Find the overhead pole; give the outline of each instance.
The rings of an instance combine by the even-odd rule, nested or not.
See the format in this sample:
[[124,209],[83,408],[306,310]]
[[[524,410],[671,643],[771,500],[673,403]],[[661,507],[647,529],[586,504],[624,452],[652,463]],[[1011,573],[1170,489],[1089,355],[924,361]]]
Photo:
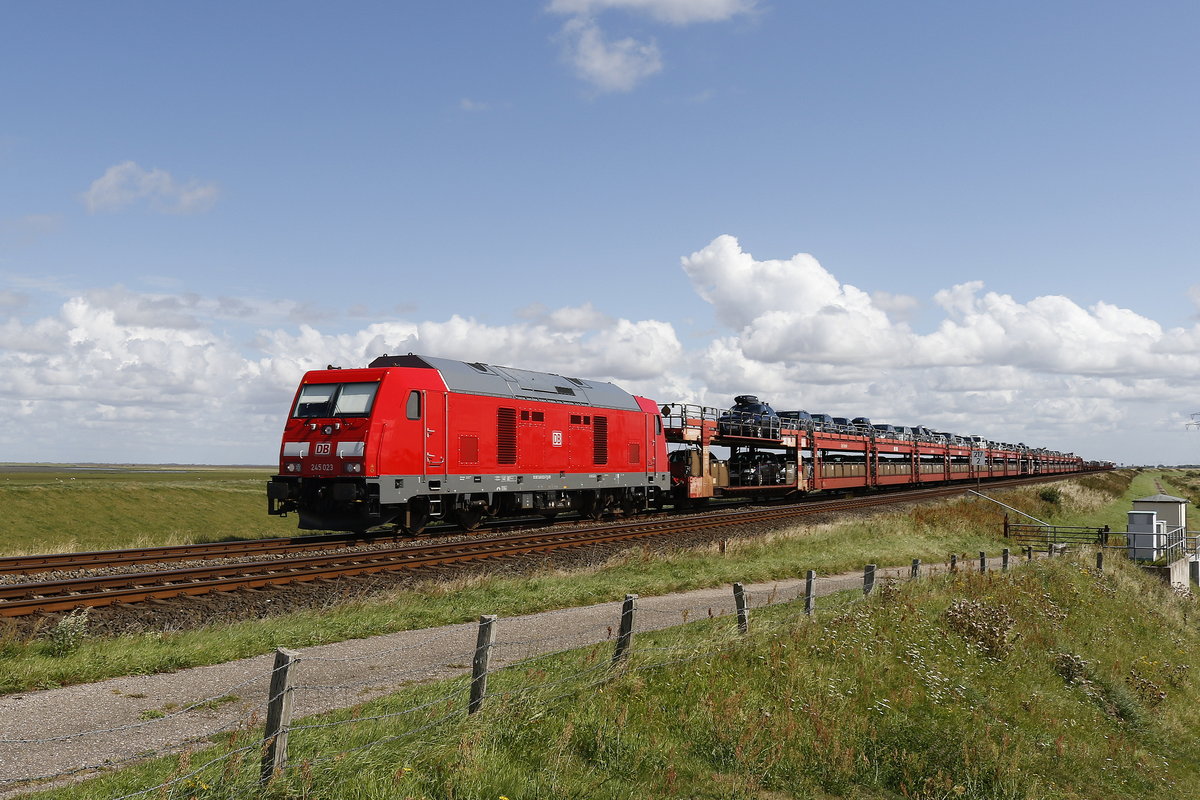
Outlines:
[[968,493],[979,497],[1001,506],[1014,512],[1030,519],[1042,526],[1049,527],[1049,524],[1042,521],[1024,512],[1019,509],[1015,508],[975,490],[967,489]]

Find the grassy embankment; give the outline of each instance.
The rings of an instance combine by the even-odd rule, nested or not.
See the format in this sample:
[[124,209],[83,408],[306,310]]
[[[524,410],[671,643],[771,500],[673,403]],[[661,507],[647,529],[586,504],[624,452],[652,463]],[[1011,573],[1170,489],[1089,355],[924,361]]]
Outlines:
[[[293,733],[290,744],[293,767],[265,793],[254,790],[259,756],[252,750],[185,778],[195,768],[230,746],[228,742],[184,760],[162,759],[47,797],[108,798],[180,777],[180,783],[149,796],[210,799],[247,796],[311,798],[620,798],[637,797],[784,800],[791,798],[983,798],[1037,800],[1080,798],[1193,798],[1200,795],[1200,689],[1193,665],[1200,661],[1196,598],[1172,591],[1121,559],[1110,559],[1103,575],[1094,571],[1091,553],[1083,552],[985,576],[964,572],[884,589],[868,600],[823,600],[817,618],[807,622],[794,604],[755,612],[749,637],[737,638],[728,617],[638,637],[628,669],[586,672],[609,657],[602,645],[547,658],[493,675],[489,690],[497,693],[480,715],[427,725],[463,704],[463,681],[425,686],[306,722],[346,723]],[[430,708],[382,720],[369,719],[425,704]],[[257,728],[234,738],[234,745],[254,742]]]
[[[628,591],[647,596],[689,589],[796,577],[813,568],[820,576],[861,569],[863,564],[902,565],[917,557],[930,564],[943,562],[954,552],[973,559],[981,549],[996,555],[1005,544],[999,536],[1002,509],[979,499],[941,503],[826,525],[797,525],[767,537],[733,541],[726,556],[708,547],[652,557],[637,549],[590,569],[545,572],[530,576],[479,576],[392,592],[367,601],[341,602],[332,590],[328,608],[179,632],[165,632],[109,638],[71,637],[68,648],[48,637],[52,628],[31,639],[5,632],[0,620],[0,693],[93,681],[126,674],[146,674],[221,662],[268,652],[279,646],[295,648],[396,631],[474,620],[481,613],[512,615],[619,599]],[[1115,473],[1056,484],[1057,494],[1030,487],[997,493],[1006,502],[1046,520],[1066,524],[1104,524],[1115,498],[1153,493],[1151,476],[1139,475],[1130,487],[1131,473]]]
[[[1168,493],[1190,500],[1194,507],[1200,507],[1200,470],[1184,470],[1172,471],[1165,473],[1163,480],[1164,487]],[[1198,527],[1194,522],[1188,526],[1192,528]]]

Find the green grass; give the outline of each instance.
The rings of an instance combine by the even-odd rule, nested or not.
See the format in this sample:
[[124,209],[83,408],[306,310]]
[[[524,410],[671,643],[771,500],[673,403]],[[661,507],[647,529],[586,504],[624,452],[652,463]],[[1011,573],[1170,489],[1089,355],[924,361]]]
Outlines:
[[[55,637],[53,627],[32,640],[5,633],[0,620],[0,691],[5,693],[94,681],[127,674],[148,674],[228,661],[269,652],[278,647],[301,648],[335,641],[473,620],[482,612],[508,616],[619,599],[630,592],[648,596],[691,589],[802,576],[809,568],[826,575],[861,569],[864,564],[903,565],[918,557],[927,563],[944,562],[952,552],[972,559],[982,550],[996,555],[1005,544],[1000,537],[1003,510],[979,499],[932,504],[829,525],[795,525],[768,537],[732,541],[725,556],[710,547],[656,556],[637,548],[596,568],[513,577],[479,576],[385,594],[369,601],[344,602],[331,590],[328,608],[180,632],[90,638],[85,636]],[[1094,505],[1113,497],[1097,489],[1066,490],[1057,510],[1065,514],[1081,503]],[[1040,502],[1036,486],[994,493],[1010,505],[1034,508]],[[1112,476],[1111,493],[1125,490],[1119,476]],[[65,653],[55,646],[60,639],[68,637],[72,647]]]
[[464,718],[464,679],[420,686],[343,711],[304,721],[341,724],[291,734],[292,768],[265,792],[254,789],[259,755],[253,749],[191,774],[208,759],[255,740],[256,727],[182,760],[167,758],[43,797],[102,798],[179,778],[176,786],[147,796],[181,798],[454,798],[461,800],[548,798],[726,798],[730,800],[786,800],[792,798],[994,798],[998,800],[1063,800],[1079,798],[1193,798],[1200,794],[1200,689],[1193,665],[1200,661],[1196,598],[1174,592],[1120,559],[1100,574],[1091,569],[1091,553],[1084,552],[983,576],[967,572],[887,588],[863,602],[852,593],[821,601],[819,616],[807,621],[793,604],[754,612],[750,636],[738,638],[728,617],[637,637],[628,667],[609,672],[610,644],[540,659],[494,674],[483,714]]
[[4,533],[0,555],[97,550],[125,547],[295,535],[296,517],[283,519],[266,515],[265,485],[271,470],[259,468],[179,468],[128,468],[118,472],[48,468],[34,471],[0,471],[0,528]]

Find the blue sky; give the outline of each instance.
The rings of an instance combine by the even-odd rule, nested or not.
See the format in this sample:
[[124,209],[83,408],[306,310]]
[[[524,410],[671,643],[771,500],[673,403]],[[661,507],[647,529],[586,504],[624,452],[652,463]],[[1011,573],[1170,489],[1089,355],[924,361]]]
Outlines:
[[0,460],[271,463],[289,396],[303,370],[332,361],[350,366],[399,349],[606,378],[658,399],[728,404],[731,394],[754,390],[778,405],[1016,439],[1123,462],[1200,462],[1200,436],[1183,425],[1200,407],[1197,55],[1200,9],[1194,2],[818,3],[775,0],[544,0],[500,3],[6,3],[0,9],[0,367],[16,411],[0,424]]

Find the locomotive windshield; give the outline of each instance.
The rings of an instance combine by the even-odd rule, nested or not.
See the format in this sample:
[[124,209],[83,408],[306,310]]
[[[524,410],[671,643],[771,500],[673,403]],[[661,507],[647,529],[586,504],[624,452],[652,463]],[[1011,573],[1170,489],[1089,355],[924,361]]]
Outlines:
[[308,384],[302,388],[293,413],[293,418],[313,418],[369,416],[378,386],[377,382],[356,383]]

